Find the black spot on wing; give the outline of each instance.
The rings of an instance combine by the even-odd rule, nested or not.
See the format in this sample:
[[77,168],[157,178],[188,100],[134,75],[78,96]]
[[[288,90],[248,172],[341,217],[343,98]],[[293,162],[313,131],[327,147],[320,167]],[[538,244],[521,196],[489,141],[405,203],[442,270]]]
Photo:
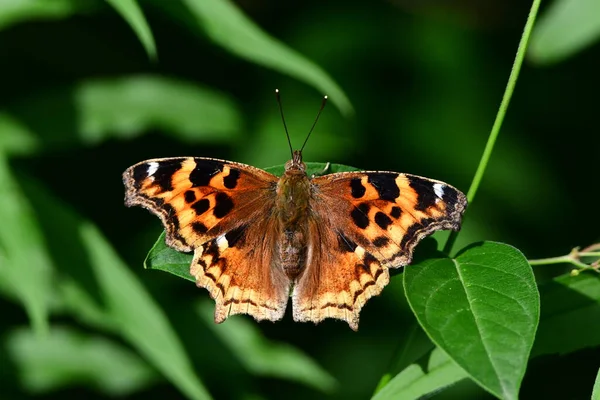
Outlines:
[[210,202],[209,200],[205,198],[198,201],[191,206],[191,208],[195,210],[196,215],[200,215],[206,212],[210,207]]
[[446,212],[451,213],[455,210],[457,205],[459,201],[459,195],[457,190],[444,184],[443,188],[444,192],[442,199],[446,205]]
[[213,258],[211,263],[212,265],[216,264],[220,254],[219,247],[218,247],[216,239],[211,240],[211,241],[204,245],[203,254],[202,252],[203,257],[206,256],[212,256],[212,259]]
[[237,186],[237,182],[240,176],[240,171],[236,169],[230,168],[229,174],[223,179],[224,183],[224,186],[228,189],[233,189]]
[[196,200],[196,196],[195,191],[191,190],[187,190],[184,194],[184,198],[186,203],[192,203]]
[[133,167],[132,174],[133,179],[135,188],[139,189],[141,185],[141,183],[148,175],[147,176],[148,167],[148,163],[143,163]]
[[192,184],[192,187],[208,186],[212,177],[223,170],[223,163],[212,160],[208,160],[199,158],[195,158],[196,167],[191,171],[189,178]]
[[387,215],[380,211],[376,213],[375,217],[375,221],[379,227],[385,230],[392,224],[392,220]]
[[389,244],[390,240],[388,237],[384,236],[380,236],[373,240],[373,244],[377,247],[383,247]]
[[346,252],[354,252],[357,246],[358,245],[342,233],[338,233],[337,236],[339,249]]
[[366,189],[363,185],[360,178],[354,178],[350,181],[351,193],[352,197],[357,198],[361,198],[365,195]]
[[[379,265],[379,261],[370,253],[366,252],[364,255],[363,260],[364,264],[368,266],[372,265],[370,264],[375,264]],[[373,277],[376,279],[378,275],[376,274],[377,275]],[[370,268],[369,271],[370,273]]]
[[247,225],[242,225],[234,229],[233,229],[225,234],[225,238],[228,243],[228,247],[234,247],[237,245],[242,245],[246,238],[246,231]]
[[351,217],[355,225],[360,228],[363,229],[367,228],[369,224],[369,220],[368,215],[370,207],[367,203],[361,203],[351,211]]
[[401,216],[402,212],[401,208],[397,206],[393,206],[390,213],[390,216],[396,219],[397,219]]
[[226,216],[233,208],[234,204],[230,196],[222,192],[218,192],[215,197],[215,206],[213,209],[213,215],[217,218],[222,218]]
[[193,222],[192,225],[192,229],[198,234],[203,234],[207,232],[208,230],[208,228],[203,223],[199,222]]
[[396,173],[368,173],[368,182],[377,190],[380,199],[384,200],[393,201],[400,196],[400,190],[395,180],[399,175]]
[[414,189],[417,194],[417,205],[415,206],[416,210],[424,211],[431,207],[435,205],[437,197],[435,193],[433,188],[434,182],[419,177],[413,176],[408,177],[410,187]]
[[[156,170],[152,176],[154,183],[160,186],[161,190],[165,192],[173,190],[172,182],[172,178],[175,173],[181,168],[181,160],[172,160],[168,161],[164,161],[156,162],[158,166]],[[146,168],[148,165],[146,163]]]

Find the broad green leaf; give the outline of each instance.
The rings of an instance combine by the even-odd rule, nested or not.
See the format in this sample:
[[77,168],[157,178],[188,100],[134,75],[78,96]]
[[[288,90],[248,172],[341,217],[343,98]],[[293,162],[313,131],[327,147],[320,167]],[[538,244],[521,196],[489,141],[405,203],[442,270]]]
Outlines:
[[45,334],[48,330],[48,316],[49,300],[53,290],[51,286],[53,269],[52,261],[48,253],[34,213],[29,203],[11,173],[5,154],[0,150],[0,247],[3,251],[3,265],[0,269],[1,279],[9,286],[25,308],[34,330],[39,334]]
[[455,259],[443,258],[433,258],[408,266],[404,273],[404,282],[407,298],[419,322],[432,340],[441,348],[478,383],[497,397],[516,400],[526,367],[539,319],[539,296],[531,268],[521,252],[505,243],[483,242],[468,247],[459,253]]
[[88,223],[82,223],[80,229],[81,239],[89,254],[91,263],[111,314],[117,323],[123,336],[146,357],[188,397],[194,399],[209,399],[210,396],[194,372],[192,365],[168,320],[160,308],[140,284],[108,243],[94,226]]
[[325,392],[330,392],[336,387],[336,381],[332,376],[309,357],[296,348],[284,343],[280,343],[266,339],[261,334],[256,324],[252,323],[245,317],[230,318],[225,324],[214,324],[214,304],[211,300],[198,304],[198,313],[208,326],[250,373],[261,376],[284,379],[298,382]]
[[[189,274],[190,265],[193,256],[191,254],[181,253],[169,247],[165,243],[165,235],[163,231],[149,252],[144,263],[145,268],[161,270],[191,281],[195,281],[193,277]],[[307,175],[318,174],[322,174],[328,164],[320,163],[307,163]],[[339,164],[330,164],[326,172],[329,173],[352,171],[356,170],[355,168]],[[285,166],[281,165],[264,169],[275,175],[279,176],[284,172]]]
[[596,377],[591,398],[593,400],[600,400],[600,370],[599,370]]
[[77,13],[86,11],[95,8],[95,1],[85,0],[54,0],[50,1],[28,0],[0,0],[0,30],[5,29],[16,24],[33,20],[48,19],[56,19],[65,18]]
[[233,140],[241,131],[241,116],[235,103],[226,96],[213,90],[187,82],[151,75],[138,75],[122,77],[86,80],[79,83],[33,94],[21,101],[11,105],[0,116],[0,127],[7,126],[10,130],[4,131],[0,144],[21,153],[36,149],[80,145],[94,145],[111,137],[130,138],[137,136],[151,129],[163,131],[187,141],[196,142],[200,140],[220,142]]
[[416,363],[409,366],[393,378],[390,382],[374,395],[373,400],[419,399],[428,394],[439,390],[468,377],[467,373],[459,367],[439,348],[435,348],[429,355],[426,367]]
[[577,276],[563,275],[555,278],[550,282],[540,285],[540,294],[543,306],[541,313],[540,323],[531,357],[546,354],[564,354],[588,347],[595,347],[600,346],[600,279],[596,274],[588,273],[582,273]]
[[138,4],[135,0],[106,0],[129,24],[136,34],[143,45],[147,53],[151,59],[156,59],[156,48],[153,36],[149,26]]
[[80,333],[70,328],[53,326],[47,336],[41,337],[32,334],[30,330],[20,328],[8,333],[6,346],[12,362],[16,365],[18,374],[22,384],[31,393],[43,393],[72,385],[92,386],[98,391],[114,396],[128,395],[146,387],[159,376],[137,355],[123,345],[102,337]]
[[596,0],[554,0],[539,19],[533,33],[528,55],[531,60],[540,64],[551,64],[561,61],[596,42],[600,37],[600,2]]
[[347,116],[354,112],[348,99],[342,90],[333,80],[330,76],[317,65],[300,54],[266,33],[251,20],[241,12],[235,4],[229,0],[182,0],[189,10],[197,19],[198,24],[214,42],[236,55],[250,61],[276,70],[303,81],[328,95],[332,102]]

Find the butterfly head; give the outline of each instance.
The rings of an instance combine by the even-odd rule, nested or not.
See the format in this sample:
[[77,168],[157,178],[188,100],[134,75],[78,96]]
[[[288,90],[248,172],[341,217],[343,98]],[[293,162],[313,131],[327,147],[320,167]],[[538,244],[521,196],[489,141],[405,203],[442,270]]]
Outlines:
[[285,170],[286,174],[306,174],[306,166],[302,159],[302,154],[301,150],[295,150],[292,154],[292,159],[287,162],[285,166]]

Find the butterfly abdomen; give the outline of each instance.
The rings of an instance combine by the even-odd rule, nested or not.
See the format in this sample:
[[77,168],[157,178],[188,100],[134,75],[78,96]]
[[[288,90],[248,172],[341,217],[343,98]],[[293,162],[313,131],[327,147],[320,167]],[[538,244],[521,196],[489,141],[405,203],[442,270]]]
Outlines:
[[307,239],[310,193],[310,180],[303,170],[292,169],[286,171],[278,183],[277,188],[276,213],[279,224],[279,232],[278,254],[282,269],[291,280],[295,279],[305,268],[307,251]]

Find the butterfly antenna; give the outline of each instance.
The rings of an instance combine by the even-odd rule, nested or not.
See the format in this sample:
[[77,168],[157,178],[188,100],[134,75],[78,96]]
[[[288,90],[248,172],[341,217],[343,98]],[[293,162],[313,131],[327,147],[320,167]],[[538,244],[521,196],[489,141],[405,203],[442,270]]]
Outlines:
[[278,89],[275,89],[275,94],[279,109],[283,124],[287,138],[292,158],[293,158],[293,149],[287,126],[285,121],[281,100],[280,93]]
[[320,116],[327,102],[328,98],[329,97],[325,95],[323,98],[321,105],[314,122],[302,146],[300,150],[301,153],[315,127]]

